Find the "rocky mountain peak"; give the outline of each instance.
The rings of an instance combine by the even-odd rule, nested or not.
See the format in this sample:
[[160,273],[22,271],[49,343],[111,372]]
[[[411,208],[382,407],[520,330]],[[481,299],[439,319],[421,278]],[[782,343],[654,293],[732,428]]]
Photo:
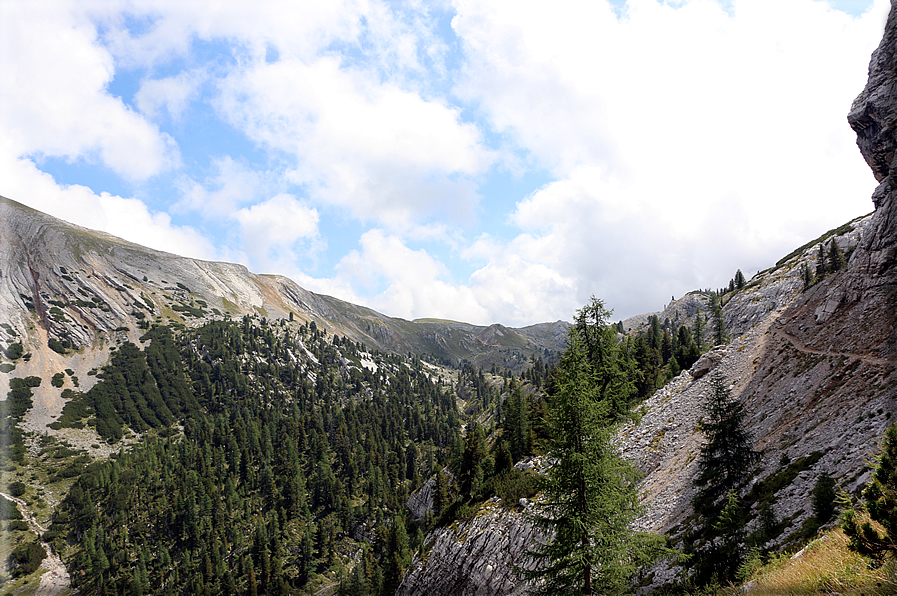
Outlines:
[[855,256],[857,267],[874,274],[882,274],[894,264],[897,257],[897,190],[897,160],[894,155],[897,144],[897,1],[892,0],[892,6],[880,45],[872,54],[867,85],[853,103],[848,118],[849,125],[857,134],[857,145],[879,184],[872,196],[876,209],[872,233],[868,235]]

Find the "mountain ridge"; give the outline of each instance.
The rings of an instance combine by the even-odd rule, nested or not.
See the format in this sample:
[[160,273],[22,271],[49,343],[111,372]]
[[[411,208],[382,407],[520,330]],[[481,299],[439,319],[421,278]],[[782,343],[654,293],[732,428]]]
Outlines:
[[[556,354],[564,348],[566,328],[563,322],[545,323],[514,329],[499,324],[483,325],[427,319],[411,321],[391,316],[329,296],[312,293],[279,274],[255,274],[243,265],[193,259],[151,249],[109,235],[70,224],[0,196],[0,240],[5,248],[0,287],[0,315],[23,333],[29,323],[20,319],[21,312],[34,311],[48,334],[59,341],[67,340],[80,347],[91,345],[131,320],[134,308],[143,311],[144,315],[181,324],[228,316],[254,315],[278,319],[294,316],[378,349],[398,353],[413,352],[455,365],[467,360],[482,366],[503,366],[517,372],[533,354]],[[53,315],[50,302],[64,302],[71,316]],[[488,353],[494,348],[510,349],[517,357],[498,358]],[[88,305],[87,293],[100,299]],[[133,341],[138,333],[128,332]]]

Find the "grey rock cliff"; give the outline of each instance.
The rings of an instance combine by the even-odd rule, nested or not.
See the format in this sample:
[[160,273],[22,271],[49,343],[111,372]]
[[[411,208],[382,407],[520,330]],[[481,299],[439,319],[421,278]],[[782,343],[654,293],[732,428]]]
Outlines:
[[897,177],[897,157],[894,152],[897,145],[897,3],[892,0],[892,6],[880,46],[872,54],[867,85],[853,103],[848,118],[849,124],[857,134],[857,145],[879,184],[872,196],[876,207],[872,232],[855,256],[857,269],[873,275],[882,275],[892,268],[897,260]]
[[473,519],[434,530],[426,537],[425,554],[415,556],[397,592],[397,596],[512,596],[526,593],[526,584],[517,577],[514,567],[532,568],[533,562],[526,554],[544,539],[544,535],[527,520],[526,513],[518,507],[504,508],[495,496],[481,508]]

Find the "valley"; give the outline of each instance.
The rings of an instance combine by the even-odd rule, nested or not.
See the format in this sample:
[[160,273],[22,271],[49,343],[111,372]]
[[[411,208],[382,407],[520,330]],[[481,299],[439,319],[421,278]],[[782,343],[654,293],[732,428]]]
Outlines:
[[[517,328],[433,319],[404,320],[306,290],[284,276],[257,274],[240,265],[179,257],[64,222],[7,198],[0,198],[0,397],[0,521],[2,525],[0,591],[5,594],[184,594],[507,595],[529,593],[555,579],[523,580],[536,566],[531,552],[561,535],[547,529],[559,502],[545,503],[565,453],[558,448],[563,400],[591,395],[569,420],[600,418],[601,430],[580,440],[613,472],[638,505],[619,534],[657,550],[651,563],[615,579],[619,593],[724,593],[729,583],[748,594],[763,594],[750,575],[818,542],[819,531],[840,531],[835,509],[859,507],[886,430],[897,422],[897,157],[897,73],[897,3],[893,3],[885,35],[871,62],[868,83],[847,117],[877,181],[874,210],[810,241],[748,280],[739,269],[727,288],[690,291],[657,311],[612,324],[596,298],[570,319]],[[735,434],[747,442],[735,456],[753,464],[707,503],[702,482],[714,426],[712,399],[737,412]],[[883,570],[875,593],[894,593],[893,559],[859,559],[867,568]],[[621,569],[637,557],[634,551],[618,560]]]

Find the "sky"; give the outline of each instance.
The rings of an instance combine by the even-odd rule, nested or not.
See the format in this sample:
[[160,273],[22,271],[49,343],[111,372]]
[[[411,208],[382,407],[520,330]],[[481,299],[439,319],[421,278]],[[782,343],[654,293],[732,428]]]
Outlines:
[[740,268],[748,278],[811,239],[873,209],[874,178],[860,155],[846,118],[851,102],[864,87],[870,55],[880,41],[889,0],[602,0],[539,2],[528,0],[327,0],[195,0],[0,0],[0,195],[83,226],[183,256],[242,263],[255,272],[287,275],[303,287],[407,319],[433,317],[474,323],[519,326],[568,319],[594,295],[614,310],[614,320],[657,310],[691,290],[724,287]]

